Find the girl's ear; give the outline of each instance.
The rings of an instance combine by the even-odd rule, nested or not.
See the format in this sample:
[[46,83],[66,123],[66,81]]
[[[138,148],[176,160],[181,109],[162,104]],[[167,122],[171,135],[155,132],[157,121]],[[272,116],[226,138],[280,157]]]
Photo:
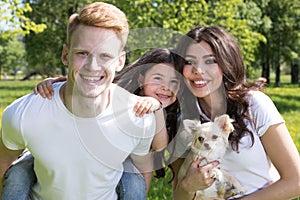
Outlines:
[[144,82],[144,76],[140,74],[139,73],[138,81],[139,87],[142,88],[143,88]]
[[62,52],[61,59],[63,63],[63,64],[67,66],[68,64],[68,50],[69,52],[68,47],[65,43],[63,46]]

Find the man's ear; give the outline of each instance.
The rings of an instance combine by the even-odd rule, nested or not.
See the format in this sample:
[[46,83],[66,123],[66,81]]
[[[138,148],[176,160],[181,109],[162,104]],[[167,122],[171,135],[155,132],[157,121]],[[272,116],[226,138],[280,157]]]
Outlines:
[[119,58],[118,59],[118,63],[115,71],[120,72],[123,68],[125,64],[126,58],[126,52],[124,51],[123,50],[120,54]]
[[63,46],[62,52],[61,59],[63,63],[63,64],[67,66],[68,64],[68,54],[69,50],[67,45],[65,43]]

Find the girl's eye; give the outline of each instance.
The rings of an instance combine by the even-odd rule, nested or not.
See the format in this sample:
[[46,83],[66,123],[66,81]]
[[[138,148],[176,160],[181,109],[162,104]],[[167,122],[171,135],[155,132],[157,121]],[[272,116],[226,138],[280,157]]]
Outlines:
[[162,78],[158,76],[154,76],[153,79],[156,80],[162,80]]
[[179,81],[175,79],[170,81],[172,82],[170,83],[176,84],[176,86],[179,82]]

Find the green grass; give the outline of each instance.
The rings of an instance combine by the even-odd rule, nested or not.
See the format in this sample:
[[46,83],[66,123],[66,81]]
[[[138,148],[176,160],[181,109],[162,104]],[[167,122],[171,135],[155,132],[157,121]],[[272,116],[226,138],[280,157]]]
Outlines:
[[[287,126],[299,152],[300,148],[300,140],[298,124],[300,124],[300,87],[297,85],[282,84],[283,87],[279,88],[269,87],[265,91],[271,98],[286,121]],[[33,92],[33,88],[40,80],[24,81],[0,81],[0,123],[1,121],[2,113],[5,107],[19,97],[25,94]],[[167,173],[167,177],[163,179],[159,179],[153,178],[153,182],[148,195],[148,200],[167,200],[171,199],[171,186],[168,182],[171,176],[169,170]]]

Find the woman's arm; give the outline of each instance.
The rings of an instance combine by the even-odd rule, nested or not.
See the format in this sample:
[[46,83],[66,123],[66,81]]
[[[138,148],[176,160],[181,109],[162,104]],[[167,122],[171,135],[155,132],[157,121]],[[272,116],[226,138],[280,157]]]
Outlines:
[[281,123],[269,127],[266,133],[262,136],[261,140],[267,154],[278,171],[280,175],[280,179],[276,182],[268,187],[248,196],[240,198],[244,200],[259,199],[269,200],[267,199],[274,200],[291,199],[300,196],[300,159],[298,151],[291,137],[285,124]]

